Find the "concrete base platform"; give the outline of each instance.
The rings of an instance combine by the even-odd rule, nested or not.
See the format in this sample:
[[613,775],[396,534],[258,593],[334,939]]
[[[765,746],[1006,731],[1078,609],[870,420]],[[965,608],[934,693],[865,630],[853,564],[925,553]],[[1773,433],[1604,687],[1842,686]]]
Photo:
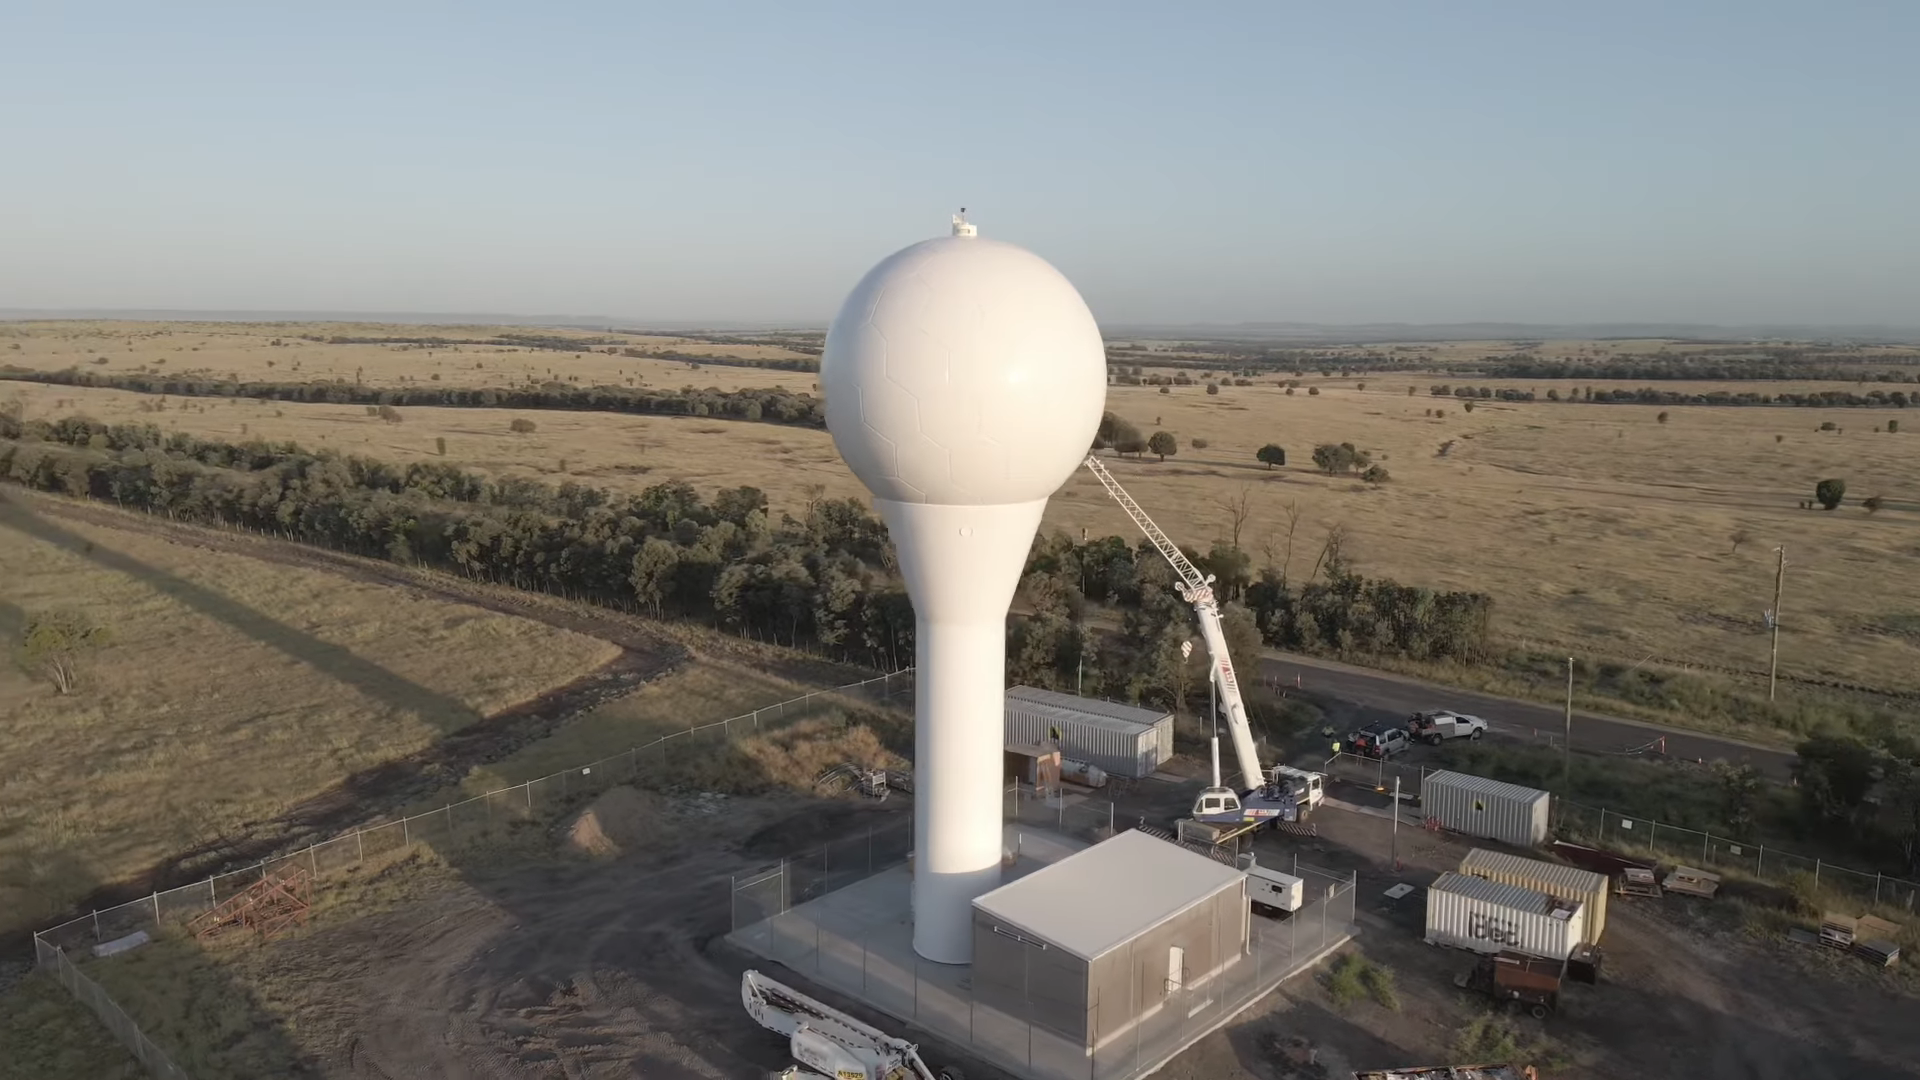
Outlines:
[[[1096,1049],[973,1000],[969,966],[936,964],[919,958],[911,947],[910,870],[903,866],[889,869],[735,931],[728,940],[797,974],[802,990],[808,982],[842,993],[903,1022],[893,1034],[915,1039],[909,1025],[1029,1080],[1132,1080],[1149,1074],[1352,936],[1352,887],[1348,883],[1308,881],[1311,904],[1285,921],[1255,918],[1253,947],[1217,977],[1185,991],[1114,1041]],[[1086,845],[1025,826],[1009,826],[1007,847],[1020,853],[1007,881],[1034,871]]]

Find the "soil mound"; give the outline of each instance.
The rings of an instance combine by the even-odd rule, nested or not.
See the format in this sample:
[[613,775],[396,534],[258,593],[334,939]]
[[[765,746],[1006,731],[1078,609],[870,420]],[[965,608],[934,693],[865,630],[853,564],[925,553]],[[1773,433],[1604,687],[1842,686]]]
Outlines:
[[629,786],[617,786],[601,795],[568,824],[566,837],[568,846],[578,852],[598,857],[612,857],[648,846],[660,836],[660,824],[664,808],[657,797]]

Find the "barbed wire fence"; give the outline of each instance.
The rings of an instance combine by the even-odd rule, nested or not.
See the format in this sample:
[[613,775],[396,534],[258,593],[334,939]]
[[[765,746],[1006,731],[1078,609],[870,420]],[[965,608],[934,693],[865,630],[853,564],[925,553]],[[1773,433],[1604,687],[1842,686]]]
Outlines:
[[570,806],[574,800],[623,784],[670,783],[677,770],[730,741],[772,731],[834,707],[883,705],[912,692],[915,672],[911,667],[872,678],[808,693],[718,721],[696,725],[612,755],[395,820],[362,827],[292,852],[109,908],[97,910],[34,933],[36,963],[91,1010],[148,1070],[164,1080],[186,1080],[187,1074],[174,1065],[97,983],[83,975],[67,955],[139,932],[187,922],[265,879],[302,868],[319,880],[420,844],[453,844],[476,839],[516,823],[541,820]]

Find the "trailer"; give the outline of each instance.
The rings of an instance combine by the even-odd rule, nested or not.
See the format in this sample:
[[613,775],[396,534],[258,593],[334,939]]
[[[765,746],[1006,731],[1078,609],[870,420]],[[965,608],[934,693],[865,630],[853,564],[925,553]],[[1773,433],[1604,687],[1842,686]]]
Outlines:
[[1293,914],[1304,906],[1304,880],[1258,864],[1251,852],[1238,856],[1234,865],[1247,874],[1247,891],[1253,912],[1273,917]]
[[1560,991],[1566,976],[1566,963],[1509,951],[1481,957],[1453,980],[1457,988],[1485,995],[1504,1007],[1523,1009],[1537,1019],[1544,1019],[1558,1009]]

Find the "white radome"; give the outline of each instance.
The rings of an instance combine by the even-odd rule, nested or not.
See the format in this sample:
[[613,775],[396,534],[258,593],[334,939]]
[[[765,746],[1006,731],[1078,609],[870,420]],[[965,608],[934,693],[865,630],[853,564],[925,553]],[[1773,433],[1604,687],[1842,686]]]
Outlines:
[[1044,499],[1064,484],[1087,453],[1104,408],[1106,381],[1104,344],[1093,316],[1073,285],[1047,261],[1015,245],[959,234],[914,244],[879,263],[853,289],[829,330],[820,369],[828,426],[843,458],[876,497],[904,502],[990,506]]

